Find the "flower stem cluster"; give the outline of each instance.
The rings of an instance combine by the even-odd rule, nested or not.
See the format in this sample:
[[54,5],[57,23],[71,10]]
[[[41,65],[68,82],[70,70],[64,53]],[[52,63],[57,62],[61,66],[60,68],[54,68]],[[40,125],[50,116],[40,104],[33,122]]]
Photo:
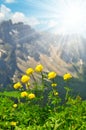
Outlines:
[[[33,70],[33,68],[29,68],[26,70],[24,76],[23,74],[20,80],[20,82],[15,83],[13,87],[15,88],[13,89],[18,89],[22,88],[21,91],[20,97],[23,98],[30,100],[28,99],[34,99],[34,100],[38,98],[38,101],[40,98],[41,104],[43,99],[44,101],[44,96],[43,94],[45,91],[47,87],[47,90],[51,89],[53,91],[48,93],[50,94],[47,95],[48,100],[49,100],[47,104],[48,106],[49,104],[49,103],[54,105],[54,107],[56,106],[58,102],[57,99],[59,98],[58,96],[59,94],[57,90],[57,86],[60,84],[57,85],[56,79],[57,75],[57,73],[53,71],[46,73],[44,73],[44,68],[42,64],[37,65]],[[67,81],[72,78],[72,75],[69,73],[65,74],[63,76],[64,82],[65,80]],[[40,77],[41,84],[38,83],[35,76],[38,75],[39,73],[39,79]],[[67,99],[68,95],[69,90],[67,88],[66,90],[66,97]],[[50,83],[52,84],[49,86],[46,85],[47,80]],[[17,106],[17,104],[14,104],[13,107],[16,108]],[[33,79],[32,83],[31,81],[30,83],[32,77]],[[40,93],[39,92],[38,94],[39,90],[41,90]],[[34,85],[32,88],[31,85]],[[24,88],[25,86],[25,90]]]

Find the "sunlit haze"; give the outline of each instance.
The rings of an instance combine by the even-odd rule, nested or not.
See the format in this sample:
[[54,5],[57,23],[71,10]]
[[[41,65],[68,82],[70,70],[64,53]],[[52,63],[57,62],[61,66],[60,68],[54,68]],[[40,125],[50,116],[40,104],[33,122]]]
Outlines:
[[64,8],[63,9],[63,13],[61,14],[62,16],[62,27],[63,27],[61,31],[63,33],[71,34],[76,33],[77,33],[79,34],[84,33],[86,26],[85,21],[86,23],[86,19],[84,14],[86,11],[84,8],[84,5],[82,5],[82,6],[77,3],[78,4],[70,3],[72,4],[68,5]]

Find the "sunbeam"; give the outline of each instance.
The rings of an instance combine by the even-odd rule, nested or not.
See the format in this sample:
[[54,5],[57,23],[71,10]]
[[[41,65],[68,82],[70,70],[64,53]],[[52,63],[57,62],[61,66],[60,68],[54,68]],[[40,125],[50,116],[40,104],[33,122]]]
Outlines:
[[[36,8],[36,17],[40,20],[42,21],[41,23],[42,25],[45,29],[44,29],[45,31],[48,30],[52,32],[52,31],[56,34],[65,34],[63,35],[68,34],[83,34],[83,36],[86,31],[86,23],[85,25],[86,21],[86,1],[79,0],[73,1],[75,0],[57,0],[51,1],[53,0],[47,1],[42,1],[38,0],[37,3],[36,5],[36,2],[34,2],[28,1],[28,5],[32,5],[31,6]],[[52,19],[54,22],[53,21],[52,25],[55,21],[56,25],[55,23],[52,27],[48,25],[51,25],[49,24]],[[35,13],[34,10],[33,13]],[[43,22],[44,21],[46,22],[43,23]]]

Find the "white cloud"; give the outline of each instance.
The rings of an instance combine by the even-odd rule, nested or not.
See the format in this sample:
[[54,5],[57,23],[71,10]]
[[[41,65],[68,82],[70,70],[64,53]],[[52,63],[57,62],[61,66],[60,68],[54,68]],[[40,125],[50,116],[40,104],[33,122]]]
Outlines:
[[6,20],[11,19],[13,23],[24,22],[26,24],[28,24],[32,26],[36,26],[36,25],[40,24],[39,20],[34,17],[29,17],[25,16],[25,14],[21,12],[16,12],[14,13],[10,10],[12,9],[10,9],[4,5],[1,5],[0,19],[0,23],[2,20]]
[[20,12],[17,12],[13,14],[11,19],[12,19],[13,24],[14,23],[23,22],[25,21],[25,17],[24,14]]
[[17,12],[13,14],[12,17],[12,22],[14,23],[23,22],[32,26],[34,26],[38,24],[40,24],[40,22],[34,17],[26,17],[23,13],[19,12]]
[[5,3],[11,3],[15,2],[15,0],[5,0]]
[[10,13],[12,11],[4,5],[2,3],[1,8],[1,12],[5,14]]
[[6,21],[9,17],[9,20],[12,14],[11,10],[4,5],[1,5],[1,10],[0,15],[2,19],[0,19],[0,21],[5,19]]

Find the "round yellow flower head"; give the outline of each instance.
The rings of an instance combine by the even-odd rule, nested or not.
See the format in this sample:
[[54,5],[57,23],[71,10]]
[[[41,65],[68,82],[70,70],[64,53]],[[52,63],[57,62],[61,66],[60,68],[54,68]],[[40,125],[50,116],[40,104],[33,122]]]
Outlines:
[[44,67],[40,64],[36,66],[35,71],[38,72],[42,72],[43,68]]
[[14,104],[13,107],[16,108],[17,106],[17,104]]
[[72,78],[72,75],[69,73],[65,74],[63,76],[64,81],[65,80],[67,80]]
[[28,95],[28,98],[31,99],[35,98],[35,94],[32,93]]
[[10,124],[12,126],[16,126],[17,122],[12,121]]
[[27,97],[28,95],[29,94],[25,91],[23,92],[21,92],[21,97]]
[[22,86],[20,82],[16,82],[18,83],[15,83],[13,87],[16,89],[23,87]]
[[33,73],[34,73],[34,72],[33,68],[29,68],[26,70],[26,74],[29,75]]
[[58,96],[58,92],[54,92],[54,96]]
[[58,85],[56,83],[52,83],[51,85],[52,87],[56,87]]
[[27,83],[30,79],[30,77],[26,75],[23,75],[21,79],[22,84],[23,83]]
[[52,79],[56,77],[56,73],[54,72],[49,72],[48,75],[48,79]]

